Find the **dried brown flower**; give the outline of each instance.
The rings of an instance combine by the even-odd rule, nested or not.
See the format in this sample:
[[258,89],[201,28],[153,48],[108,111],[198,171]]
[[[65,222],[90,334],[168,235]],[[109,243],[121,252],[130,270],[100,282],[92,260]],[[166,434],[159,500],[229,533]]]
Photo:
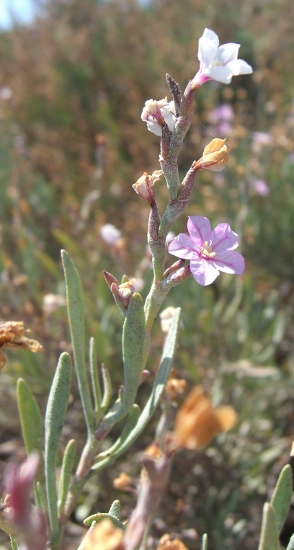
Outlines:
[[106,518],[100,522],[95,526],[93,530],[89,531],[85,538],[83,542],[83,550],[123,550],[123,530],[114,526],[112,522]]
[[159,547],[158,545],[157,550],[188,550],[186,546],[178,539],[171,539],[170,535],[166,534],[161,537],[161,538],[159,542]]
[[6,362],[6,358],[2,347],[15,348],[21,348],[25,349],[34,353],[42,351],[43,347],[39,342],[33,339],[28,338],[23,334],[25,334],[24,323],[21,321],[9,321],[5,322],[0,322],[0,370],[5,366]]
[[182,379],[178,379],[173,377],[169,378],[167,382],[164,390],[166,394],[170,401],[173,401],[177,397],[183,394],[186,388],[187,384],[186,380]]
[[174,434],[177,444],[181,447],[189,449],[201,448],[207,445],[215,435],[222,431],[230,430],[235,424],[237,420],[237,415],[234,409],[229,406],[213,407],[210,401],[205,395],[203,388],[200,386],[196,386],[191,390],[180,409],[176,417]]
[[225,145],[226,138],[224,140],[217,138],[215,138],[206,146],[203,152],[203,156],[199,160],[193,164],[194,168],[199,169],[203,168],[208,169],[212,171],[220,171],[224,169],[225,165],[228,161],[230,148]]
[[130,486],[132,479],[132,478],[125,473],[123,472],[121,472],[119,476],[113,480],[113,485],[115,489],[128,491],[132,488]]

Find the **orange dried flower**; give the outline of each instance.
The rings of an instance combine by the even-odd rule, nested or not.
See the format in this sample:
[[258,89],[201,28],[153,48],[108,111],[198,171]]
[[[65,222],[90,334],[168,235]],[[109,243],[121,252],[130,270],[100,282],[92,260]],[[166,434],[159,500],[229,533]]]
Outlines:
[[153,188],[155,182],[159,180],[159,179],[163,173],[162,170],[156,170],[150,175],[145,171],[142,176],[132,186],[136,193],[150,202],[154,201],[154,192]]
[[171,539],[170,535],[166,534],[161,537],[161,538],[159,542],[159,547],[158,545],[157,550],[188,550],[186,546],[178,539]]
[[169,400],[173,401],[178,396],[183,394],[186,388],[187,384],[186,380],[182,379],[170,378],[167,382],[164,390]]
[[230,148],[227,146],[225,144],[226,139],[223,140],[218,138],[215,138],[206,146],[203,152],[203,156],[199,160],[193,164],[194,168],[199,169],[203,168],[208,169],[212,171],[220,171],[224,169],[225,165],[228,161]]
[[95,526],[93,530],[89,531],[85,538],[83,542],[83,550],[123,550],[123,530],[116,527],[113,524],[110,520],[106,518],[100,522]]
[[237,420],[237,415],[234,409],[229,406],[213,407],[210,401],[205,395],[203,388],[196,385],[188,395],[176,416],[174,433],[177,444],[181,447],[189,449],[201,448],[207,445],[216,434],[231,429],[235,424]]
[[0,370],[5,366],[6,362],[6,358],[3,349],[3,347],[15,348],[19,347],[25,349],[34,353],[42,351],[43,347],[39,342],[33,339],[28,338],[23,334],[25,334],[24,323],[21,321],[8,321],[6,322],[0,322]]
[[131,489],[130,484],[132,480],[132,478],[125,473],[123,472],[121,472],[119,476],[113,480],[113,487],[119,490],[125,490],[127,491]]
[[162,456],[162,452],[159,446],[156,442],[153,442],[152,444],[147,447],[144,451],[144,455],[146,455],[152,459],[156,460],[160,458]]

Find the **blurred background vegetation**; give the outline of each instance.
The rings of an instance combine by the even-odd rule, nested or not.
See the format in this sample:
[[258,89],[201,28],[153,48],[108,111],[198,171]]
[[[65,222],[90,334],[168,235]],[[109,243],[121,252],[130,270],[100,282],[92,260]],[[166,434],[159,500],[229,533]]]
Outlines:
[[[226,137],[232,152],[226,170],[220,174],[199,173],[187,215],[204,214],[215,224],[226,220],[239,235],[247,269],[243,278],[221,275],[211,287],[201,288],[192,279],[171,291],[166,305],[183,307],[183,325],[175,365],[178,375],[187,379],[190,385],[201,382],[212,396],[215,404],[229,402],[238,410],[239,424],[232,433],[220,437],[204,452],[182,452],[176,457],[170,486],[155,521],[152,534],[156,539],[166,532],[179,533],[188,548],[200,549],[200,534],[209,532],[210,549],[249,550],[257,546],[262,506],[289,455],[294,427],[294,314],[294,258],[293,235],[294,202],[294,4],[292,0],[151,0],[141,4],[134,0],[48,0],[40,4],[38,15],[30,25],[17,25],[0,33],[0,204],[1,226],[0,270],[0,316],[5,320],[24,320],[32,335],[44,344],[44,353],[34,357],[26,352],[12,353],[1,375],[0,446],[1,469],[12,456],[22,460],[24,453],[15,403],[15,381],[19,375],[27,379],[43,410],[59,353],[70,348],[66,311],[62,304],[64,289],[59,250],[64,247],[71,255],[80,272],[84,284],[88,335],[95,335],[99,360],[109,366],[116,386],[122,382],[120,338],[122,319],[104,282],[101,269],[107,269],[120,279],[124,273],[139,278],[145,296],[152,278],[145,246],[148,204],[134,193],[131,186],[142,173],[158,169],[158,138],[149,132],[139,117],[146,99],[170,98],[164,75],[168,71],[183,89],[198,69],[198,40],[206,26],[218,33],[221,43],[236,42],[241,44],[240,56],[254,67],[253,76],[235,77],[229,87],[210,82],[196,92],[195,116],[179,161],[182,176],[213,137]],[[135,478],[139,471],[136,454],[152,441],[156,420],[134,449],[100,479],[88,485],[74,519],[77,523],[91,512],[106,511],[114,498],[121,498],[126,518],[136,501],[132,494],[116,493],[111,482],[122,470]],[[64,440],[75,435],[83,446],[84,437],[81,411],[74,387]],[[159,320],[155,327],[149,367],[152,373],[156,370],[163,340]],[[99,231],[108,222],[120,229],[121,237],[115,245],[108,245]],[[157,201],[162,212],[168,198],[164,181],[156,183]],[[186,214],[177,221],[175,232],[186,231]],[[141,391],[140,400],[145,401],[149,388],[147,380]]]

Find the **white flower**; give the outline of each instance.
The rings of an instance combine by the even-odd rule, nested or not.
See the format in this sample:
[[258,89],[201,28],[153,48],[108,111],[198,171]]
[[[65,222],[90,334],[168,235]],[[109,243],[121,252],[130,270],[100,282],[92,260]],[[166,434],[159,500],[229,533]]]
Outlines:
[[214,80],[225,84],[229,84],[233,76],[244,74],[249,74],[253,72],[252,67],[243,60],[238,58],[239,44],[230,43],[219,46],[219,38],[215,32],[206,28],[202,36],[199,40],[198,58],[200,62],[200,69],[192,81],[193,88],[197,88],[209,80]]
[[141,115],[141,119],[147,122],[148,130],[158,136],[162,136],[162,127],[164,126],[165,122],[172,133],[176,121],[174,101],[167,102],[167,98],[161,100],[157,101],[151,99],[146,101]]
[[108,223],[103,225],[100,229],[100,234],[105,243],[106,243],[112,246],[115,246],[121,237],[121,231],[112,224]]

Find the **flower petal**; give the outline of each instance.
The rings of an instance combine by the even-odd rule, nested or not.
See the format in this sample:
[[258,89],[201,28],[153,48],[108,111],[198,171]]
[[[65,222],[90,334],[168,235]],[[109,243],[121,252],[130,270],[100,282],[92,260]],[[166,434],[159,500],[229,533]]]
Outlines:
[[176,256],[180,258],[190,260],[199,258],[199,255],[195,249],[195,243],[188,235],[181,233],[170,242],[168,249],[171,254]]
[[176,120],[176,117],[174,112],[175,108],[174,105],[174,101],[170,102],[165,106],[161,107],[161,112],[164,119],[170,131],[172,132],[174,128]]
[[204,259],[197,260],[191,260],[190,265],[190,269],[193,276],[196,281],[199,285],[206,286],[210,284],[218,277],[219,273],[218,269],[216,266],[214,261],[208,261]]
[[147,127],[149,131],[150,131],[156,135],[158,136],[162,136],[162,129],[158,122],[154,120],[155,121],[150,121],[150,119],[147,123]]
[[217,52],[216,59],[216,61],[215,59],[217,65],[225,65],[231,61],[236,60],[237,60],[240,46],[240,44],[231,43],[227,43],[219,47]]
[[210,243],[212,236],[210,221],[206,217],[202,216],[189,216],[187,226],[190,236],[194,244],[194,248],[200,250],[200,248],[206,240]]
[[206,28],[202,36],[199,40],[198,58],[200,62],[204,64],[205,66],[209,66],[214,60],[218,50],[219,42],[218,36],[211,30]]
[[237,60],[230,61],[227,66],[228,67],[229,67],[231,71],[233,76],[244,74],[251,74],[253,71],[252,67],[245,61],[241,59],[235,59]]
[[238,235],[232,231],[230,225],[227,223],[220,223],[212,232],[212,248],[214,252],[218,253],[224,251],[233,250],[238,247]]
[[228,65],[222,66],[215,66],[211,67],[208,69],[204,69],[203,72],[205,75],[218,82],[224,83],[225,84],[229,84],[231,81],[233,74],[229,64]]
[[237,274],[242,275],[245,269],[245,261],[243,257],[240,253],[233,251],[226,252],[222,252],[218,253],[214,258],[214,262],[218,270],[226,273]]

